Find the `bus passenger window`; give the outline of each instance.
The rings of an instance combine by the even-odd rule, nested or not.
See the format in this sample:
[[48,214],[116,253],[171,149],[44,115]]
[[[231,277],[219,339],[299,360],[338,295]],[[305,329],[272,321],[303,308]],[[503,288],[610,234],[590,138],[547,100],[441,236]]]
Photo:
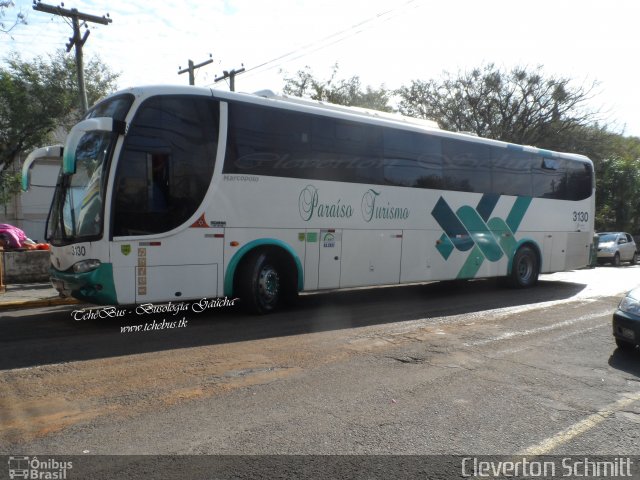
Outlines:
[[443,139],[442,143],[443,161],[443,171],[445,183],[445,188],[452,190],[485,193],[491,192],[491,168],[490,147],[479,143],[454,139]]
[[430,188],[435,189],[442,188],[442,164],[441,143],[440,139],[436,137],[398,130],[387,129],[384,133],[384,179],[386,184],[397,186],[420,188]]
[[219,117],[219,104],[206,97],[185,95],[151,97],[142,104],[132,122],[127,134],[116,172],[112,227],[114,236],[143,235],[166,232],[183,224],[194,214],[204,198],[212,178],[216,155]]
[[531,166],[533,155],[527,152],[498,147],[492,147],[492,192],[501,195],[526,196],[532,196]]
[[164,212],[168,211],[168,207],[170,195],[169,172],[169,155],[155,154],[150,157],[151,163],[151,175],[150,182],[151,188],[148,189],[149,201],[149,210],[152,212]]
[[566,199],[567,182],[567,178],[563,160],[547,158],[537,157],[533,164],[533,196],[541,198]]

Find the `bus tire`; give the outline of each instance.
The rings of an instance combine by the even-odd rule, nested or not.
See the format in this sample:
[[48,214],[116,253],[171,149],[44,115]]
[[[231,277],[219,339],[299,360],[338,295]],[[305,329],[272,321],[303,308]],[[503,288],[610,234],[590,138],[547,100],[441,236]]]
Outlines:
[[265,314],[270,313],[276,310],[281,300],[281,276],[276,259],[265,251],[261,250],[257,250],[249,253],[243,260],[238,272],[238,295],[242,304],[248,311],[258,314]]
[[511,273],[508,279],[509,286],[513,288],[527,288],[536,284],[539,276],[539,262],[537,254],[532,247],[525,245],[518,249],[513,258],[512,263]]
[[291,285],[292,280],[286,260],[282,254],[268,249],[261,249],[250,252],[243,260],[239,268],[237,275],[236,291],[242,304],[249,312],[257,314],[266,314],[276,311],[283,302],[295,297],[296,290]]

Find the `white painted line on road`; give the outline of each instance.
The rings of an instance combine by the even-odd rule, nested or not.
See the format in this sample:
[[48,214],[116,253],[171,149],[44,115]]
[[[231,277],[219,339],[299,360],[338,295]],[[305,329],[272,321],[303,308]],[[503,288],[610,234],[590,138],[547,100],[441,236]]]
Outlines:
[[530,456],[547,454],[559,446],[564,444],[595,427],[617,412],[626,408],[640,400],[640,391],[632,394],[626,394],[623,398],[591,415],[582,420],[535,445],[529,447],[519,454]]
[[581,316],[574,319],[567,320],[553,324],[525,330],[505,332],[497,336],[486,339],[473,342],[469,342],[462,344],[467,347],[485,345],[487,344],[518,337],[526,336],[557,329],[601,317],[604,315],[610,315],[610,311],[602,311]]
[[[571,332],[563,335],[555,336],[553,340],[555,342],[561,341],[571,337],[579,335],[583,335],[589,332],[600,329],[606,327],[610,327],[611,323],[610,321],[605,323],[600,323],[592,327],[584,328],[579,331]],[[522,351],[534,348],[540,348],[536,343],[532,344],[529,344],[515,348],[512,348],[498,351],[490,357],[498,358],[503,356],[522,352]]]
[[544,302],[533,304],[499,308],[446,316],[425,317],[412,320],[406,320],[393,324],[395,333],[399,334],[412,332],[417,328],[444,324],[448,325],[467,324],[482,320],[490,316],[494,320],[500,319],[531,312],[541,310],[560,305],[578,302],[582,307],[587,303],[593,303],[598,301],[598,299],[579,299],[571,298],[569,299]]

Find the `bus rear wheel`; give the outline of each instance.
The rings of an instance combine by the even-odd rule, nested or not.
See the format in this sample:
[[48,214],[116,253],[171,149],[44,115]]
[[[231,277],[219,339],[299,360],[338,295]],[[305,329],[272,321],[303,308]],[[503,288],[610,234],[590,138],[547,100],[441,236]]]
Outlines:
[[284,277],[285,269],[277,256],[267,251],[256,251],[250,253],[243,261],[238,272],[237,292],[241,302],[250,313],[265,314],[275,311],[281,304],[284,294]]
[[513,258],[511,273],[508,279],[509,285],[514,288],[525,288],[530,287],[536,284],[539,276],[539,264],[536,252],[529,246],[525,245],[518,249]]

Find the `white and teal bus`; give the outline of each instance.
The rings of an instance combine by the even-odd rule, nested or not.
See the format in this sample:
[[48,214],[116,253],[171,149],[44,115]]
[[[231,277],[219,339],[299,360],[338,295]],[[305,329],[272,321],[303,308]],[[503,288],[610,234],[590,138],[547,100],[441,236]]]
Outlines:
[[594,227],[594,169],[588,158],[443,131],[433,123],[394,115],[268,94],[244,94],[192,87],[163,86],[128,89],[99,102],[69,133],[64,149],[46,148],[33,152],[23,170],[26,184],[30,165],[41,156],[61,155],[62,167],[48,219],[47,238],[51,245],[51,278],[59,292],[96,304],[131,304],[233,296],[258,313],[270,312],[296,293],[353,287],[401,284],[438,280],[506,277],[516,288],[535,285],[539,274],[583,267],[589,263]]

